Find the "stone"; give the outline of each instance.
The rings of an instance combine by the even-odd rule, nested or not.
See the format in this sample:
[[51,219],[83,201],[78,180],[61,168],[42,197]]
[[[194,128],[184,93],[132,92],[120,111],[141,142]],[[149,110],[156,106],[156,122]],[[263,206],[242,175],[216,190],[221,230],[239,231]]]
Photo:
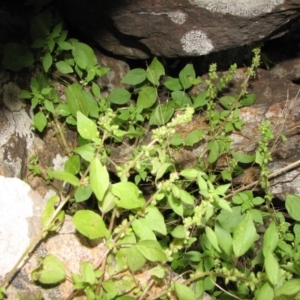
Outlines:
[[59,5],[64,16],[77,28],[87,35],[91,37],[103,48],[112,53],[130,58],[144,59],[153,56],[162,56],[166,58],[175,57],[200,56],[210,53],[251,44],[257,41],[266,40],[283,35],[287,30],[286,24],[295,20],[298,16],[299,2],[295,0],[228,0],[224,1],[214,0],[182,0],[172,1],[150,0],[146,1],[134,0],[113,1],[105,0],[98,1],[62,0]]

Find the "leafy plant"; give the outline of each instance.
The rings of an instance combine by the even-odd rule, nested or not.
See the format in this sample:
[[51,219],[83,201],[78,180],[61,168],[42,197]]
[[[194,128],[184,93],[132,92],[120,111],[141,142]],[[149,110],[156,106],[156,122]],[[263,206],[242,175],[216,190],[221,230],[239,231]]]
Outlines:
[[[300,295],[299,274],[300,228],[298,223],[298,196],[288,195],[286,202],[286,208],[294,223],[287,223],[285,214],[272,210],[272,196],[269,186],[269,175],[268,162],[272,159],[268,146],[273,137],[268,122],[262,124],[260,130],[262,138],[254,155],[234,151],[231,147],[230,133],[240,130],[244,124],[240,117],[239,108],[253,104],[256,95],[247,93],[247,86],[260,62],[260,50],[255,48],[252,64],[248,69],[238,95],[224,96],[221,91],[233,80],[237,66],[233,64],[227,73],[219,77],[216,65],[211,65],[208,78],[205,82],[206,89],[193,97],[189,91],[203,80],[196,73],[192,64],[187,64],[179,73],[178,78],[166,76],[163,64],[155,57],[147,68],[131,69],[121,81],[132,89],[116,88],[105,99],[95,81],[95,77],[105,75],[109,69],[98,66],[96,57],[91,47],[75,39],[69,38],[62,22],[45,10],[32,21],[33,52],[15,64],[6,53],[4,57],[5,67],[15,71],[32,64],[34,59],[40,67],[36,77],[31,78],[30,91],[22,90],[20,96],[30,100],[34,113],[34,127],[40,133],[50,127],[54,128],[69,157],[63,171],[43,170],[36,156],[31,157],[29,169],[36,176],[42,175],[49,182],[55,178],[72,186],[67,193],[59,193],[49,200],[42,217],[43,229],[24,254],[20,262],[48,232],[58,231],[65,218],[64,207],[66,203],[83,202],[94,196],[100,211],[86,209],[73,212],[72,218],[75,228],[83,235],[90,239],[104,238],[106,246],[105,254],[96,265],[86,262],[81,262],[81,274],[72,274],[74,293],[83,291],[88,299],[149,299],[146,293],[155,285],[163,285],[161,292],[155,299],[164,299],[172,295],[181,300],[190,299],[200,299],[206,291],[218,299],[294,299]],[[237,170],[250,163],[256,163],[260,170],[260,186],[264,192],[264,196],[257,196],[250,190],[228,193],[235,189],[231,181]],[[50,254],[40,260],[38,267],[30,274],[33,280],[48,284],[58,284],[66,278],[63,263]],[[177,163],[183,152],[199,144],[203,145],[203,150],[188,167]],[[53,83],[57,74],[70,80],[66,85],[65,99],[60,99]],[[185,135],[178,129],[193,121],[196,112],[203,117],[203,128],[193,128]],[[78,133],[78,148],[70,148],[65,139],[64,125]],[[134,275],[147,269],[150,275],[148,286],[140,286]],[[113,157],[113,150],[120,147],[133,147],[122,159]],[[153,192],[145,196],[141,191],[140,182],[147,182],[153,186]],[[17,268],[18,264],[7,277],[0,291],[0,298],[4,297],[5,289]],[[222,170],[217,169],[218,161],[224,157],[228,160],[227,167]],[[166,100],[159,97],[159,92],[162,88],[168,91]],[[112,172],[120,178],[118,182],[110,180]],[[5,53],[9,52],[12,46],[8,45]],[[176,275],[169,280],[170,272]],[[122,274],[118,280],[115,274]]]

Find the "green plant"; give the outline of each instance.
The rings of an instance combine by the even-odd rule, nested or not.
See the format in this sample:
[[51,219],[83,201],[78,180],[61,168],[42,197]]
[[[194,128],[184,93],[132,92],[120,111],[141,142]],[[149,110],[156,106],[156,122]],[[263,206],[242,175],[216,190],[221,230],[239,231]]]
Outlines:
[[[84,261],[81,265],[81,274],[72,274],[74,292],[70,298],[83,291],[88,299],[165,299],[174,294],[179,300],[200,299],[206,290],[217,299],[295,299],[300,293],[299,275],[300,226],[288,223],[284,214],[273,210],[271,205],[272,197],[269,187],[269,171],[268,166],[271,156],[268,145],[273,137],[268,122],[262,124],[260,130],[262,138],[254,155],[234,151],[230,146],[231,141],[229,134],[242,128],[243,124],[239,114],[239,107],[253,104],[256,95],[246,93],[248,82],[259,63],[259,49],[255,49],[252,65],[248,69],[238,95],[220,96],[221,92],[234,77],[236,65],[220,78],[216,71],[216,65],[211,65],[205,91],[190,97],[189,90],[202,81],[197,77],[192,64],[187,64],[180,72],[178,78],[167,77],[163,82],[164,66],[155,57],[146,69],[132,69],[121,82],[132,86],[132,93],[123,88],[115,88],[105,100],[94,78],[105,74],[109,69],[99,67],[93,51],[89,46],[74,39],[67,39],[67,31],[63,29],[63,24],[46,11],[33,20],[32,27],[33,49],[38,50],[36,56],[31,54],[30,66],[35,56],[40,67],[36,77],[31,78],[30,91],[21,91],[21,97],[30,99],[34,113],[34,126],[40,133],[50,127],[54,128],[69,157],[63,171],[44,170],[39,166],[37,157],[31,157],[29,170],[35,175],[43,175],[50,182],[54,178],[68,183],[71,187],[67,193],[60,192],[49,200],[42,217],[43,229],[20,259],[18,264],[6,278],[0,291],[3,293],[19,264],[38,242],[50,232],[58,231],[65,217],[64,207],[67,202],[76,203],[85,201],[94,196],[97,201],[99,213],[88,209],[73,212],[72,220],[77,230],[89,239],[103,238],[106,248],[105,253],[94,266]],[[261,168],[260,184],[265,193],[264,197],[257,196],[250,190],[234,192],[229,199],[229,190],[234,188],[231,182],[237,169],[241,169],[241,164],[255,163]],[[33,280],[49,284],[58,284],[66,278],[63,263],[50,254],[40,260],[39,265],[31,274]],[[197,144],[203,144],[203,150],[188,168],[178,163],[178,156]],[[179,127],[192,121],[196,112],[203,115],[205,127],[191,129],[187,136],[176,131]],[[52,82],[58,73],[69,80],[66,86],[66,100],[60,99]],[[291,195],[287,198],[286,207],[290,217],[299,222],[299,217],[296,212],[299,208],[298,196]],[[67,145],[64,132],[66,125],[78,133],[78,147],[72,148]],[[140,287],[134,274],[146,269],[150,272],[149,285]],[[128,147],[134,145],[134,150],[120,159],[115,159],[112,153],[115,147]],[[155,191],[146,197],[141,192],[139,184],[143,181],[152,183]],[[155,284],[164,284],[159,295],[148,297],[147,293]],[[228,164],[224,170],[217,170],[218,160],[225,156]],[[159,99],[160,88],[168,89],[168,99]],[[119,176],[119,182],[112,183],[109,169]],[[6,67],[10,68],[10,57],[4,57]],[[169,280],[168,274],[177,273],[175,279]],[[118,280],[114,274],[123,274]],[[13,65],[11,70],[19,70]]]

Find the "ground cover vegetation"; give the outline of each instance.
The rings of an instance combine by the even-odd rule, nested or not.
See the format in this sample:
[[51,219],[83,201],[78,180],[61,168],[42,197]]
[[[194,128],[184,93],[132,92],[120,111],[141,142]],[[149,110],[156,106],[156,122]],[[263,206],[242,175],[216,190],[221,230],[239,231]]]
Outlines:
[[[188,92],[202,81],[196,75],[192,64],[188,64],[179,72],[178,79],[168,76],[162,63],[155,57],[147,67],[130,70],[123,80],[130,88],[116,88],[104,97],[95,79],[106,74],[110,69],[99,66],[92,47],[73,38],[69,38],[63,22],[55,11],[44,10],[37,13],[31,24],[32,47],[28,50],[13,42],[5,47],[3,62],[5,67],[16,72],[25,67],[34,66],[35,74],[31,79],[30,90],[23,90],[19,96],[30,101],[34,113],[33,126],[38,134],[50,128],[54,129],[65,148],[68,159],[63,170],[41,169],[37,157],[31,157],[28,166],[31,173],[40,176],[50,183],[55,178],[69,185],[69,189],[60,191],[48,201],[42,217],[43,229],[29,248],[24,250],[24,257],[49,233],[58,231],[64,221],[65,214],[69,213],[78,232],[90,239],[104,238],[105,253],[95,265],[82,261],[81,274],[72,274],[73,292],[70,299],[83,292],[87,299],[168,299],[172,297],[182,300],[202,299],[205,292],[217,299],[295,299],[300,296],[300,235],[299,196],[289,195],[285,202],[287,213],[275,210],[272,204],[273,197],[270,188],[268,163],[272,160],[269,144],[273,137],[269,122],[262,123],[260,127],[261,139],[253,155],[234,151],[231,147],[230,133],[240,130],[244,124],[239,115],[239,108],[254,104],[255,96],[247,93],[247,85],[260,63],[260,49],[254,49],[252,64],[247,69],[239,94],[221,97],[221,92],[234,77],[237,65],[232,65],[226,74],[219,78],[216,64],[211,64],[205,90],[192,97]],[[38,283],[57,285],[67,279],[63,262],[50,254],[42,258],[30,277]],[[246,167],[255,164],[260,170],[259,185],[262,192],[258,196],[251,190],[235,191],[232,179]],[[178,154],[183,149],[191,148],[203,143],[203,149],[193,166],[178,164]],[[177,130],[179,126],[187,126],[196,114],[202,114],[207,125],[203,128],[195,128],[185,136]],[[72,81],[66,81],[65,100],[61,100],[53,84],[53,74],[57,71]],[[87,208],[66,212],[65,203],[81,203],[95,198],[98,210]],[[124,145],[133,149],[125,160],[113,159],[112,151]],[[78,133],[78,147],[72,148],[66,142],[65,127]],[[144,287],[136,280],[135,275],[146,271],[150,274],[150,279]],[[5,298],[5,289],[17,268],[14,268],[0,289],[0,299]],[[160,99],[159,92],[162,88],[168,91],[167,102]],[[152,186],[151,192],[143,193],[141,186],[146,183]],[[218,161],[226,157],[226,168],[218,168]],[[151,295],[151,288],[161,286],[159,294]]]

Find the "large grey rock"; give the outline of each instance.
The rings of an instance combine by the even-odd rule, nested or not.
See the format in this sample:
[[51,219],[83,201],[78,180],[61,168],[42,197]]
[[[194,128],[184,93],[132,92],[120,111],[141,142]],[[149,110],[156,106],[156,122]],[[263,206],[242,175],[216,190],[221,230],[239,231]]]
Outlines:
[[63,13],[72,24],[98,42],[105,49],[115,54],[133,58],[146,58],[153,55],[166,57],[189,56],[197,56],[245,45],[258,41],[282,35],[286,29],[283,25],[288,23],[297,17],[300,5],[298,0],[257,0],[253,1],[245,0],[156,0],[124,0],[120,1],[100,0],[96,1],[64,0],[61,3]]

